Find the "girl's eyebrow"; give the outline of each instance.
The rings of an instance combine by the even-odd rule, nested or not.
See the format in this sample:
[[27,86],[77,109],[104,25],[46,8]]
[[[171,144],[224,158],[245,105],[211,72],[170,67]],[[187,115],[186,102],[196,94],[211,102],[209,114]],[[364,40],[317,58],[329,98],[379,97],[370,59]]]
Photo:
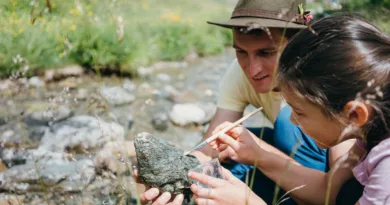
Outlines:
[[290,106],[295,110],[302,111],[300,109],[294,106],[290,103],[286,101],[286,103]]

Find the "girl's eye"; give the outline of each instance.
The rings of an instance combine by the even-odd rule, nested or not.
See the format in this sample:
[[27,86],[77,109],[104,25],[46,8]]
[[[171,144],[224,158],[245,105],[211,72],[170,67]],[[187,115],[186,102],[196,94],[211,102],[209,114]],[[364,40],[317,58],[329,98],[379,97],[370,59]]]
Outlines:
[[298,113],[294,111],[295,115],[300,116],[302,116],[304,114]]

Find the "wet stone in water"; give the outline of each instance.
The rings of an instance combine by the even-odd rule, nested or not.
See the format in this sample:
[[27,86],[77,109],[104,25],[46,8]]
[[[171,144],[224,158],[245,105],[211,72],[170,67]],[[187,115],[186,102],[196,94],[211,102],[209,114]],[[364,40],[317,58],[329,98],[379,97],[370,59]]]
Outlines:
[[156,130],[160,131],[164,131],[168,129],[169,118],[168,117],[165,113],[158,113],[154,115],[152,119],[152,124]]
[[188,178],[188,171],[200,165],[200,163],[196,157],[189,155],[184,157],[184,151],[178,147],[170,144],[167,141],[144,132],[137,135],[135,139],[135,147],[139,168],[139,176],[145,183],[155,187],[159,187],[164,192],[170,192],[173,194],[177,194],[184,193],[188,199],[190,195],[188,189],[193,182],[192,180]]

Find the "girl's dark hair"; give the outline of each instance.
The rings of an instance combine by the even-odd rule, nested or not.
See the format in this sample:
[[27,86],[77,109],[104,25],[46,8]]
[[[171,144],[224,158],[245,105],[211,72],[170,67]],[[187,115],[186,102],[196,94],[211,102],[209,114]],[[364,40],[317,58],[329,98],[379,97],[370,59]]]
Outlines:
[[316,22],[309,28],[303,30],[293,37],[282,53],[278,70],[278,87],[287,88],[299,96],[320,107],[325,115],[334,117],[341,113],[346,103],[352,100],[360,100],[370,104],[377,114],[362,129],[366,137],[368,150],[389,136],[390,108],[390,39],[375,26],[364,20],[349,14],[336,14],[324,18]]

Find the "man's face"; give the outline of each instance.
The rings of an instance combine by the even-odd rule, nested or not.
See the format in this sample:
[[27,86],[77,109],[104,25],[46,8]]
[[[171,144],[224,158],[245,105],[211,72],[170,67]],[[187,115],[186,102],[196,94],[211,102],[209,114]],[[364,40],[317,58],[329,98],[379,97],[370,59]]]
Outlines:
[[233,47],[236,51],[236,55],[239,63],[254,89],[255,89],[257,93],[265,93],[269,92],[272,88],[272,76],[276,66],[278,54],[278,47],[282,39],[282,48],[287,42],[286,38],[282,38],[282,33],[280,29],[270,29],[271,35],[270,37],[265,31],[259,35],[251,34],[246,34],[236,30],[237,29],[233,29]]

